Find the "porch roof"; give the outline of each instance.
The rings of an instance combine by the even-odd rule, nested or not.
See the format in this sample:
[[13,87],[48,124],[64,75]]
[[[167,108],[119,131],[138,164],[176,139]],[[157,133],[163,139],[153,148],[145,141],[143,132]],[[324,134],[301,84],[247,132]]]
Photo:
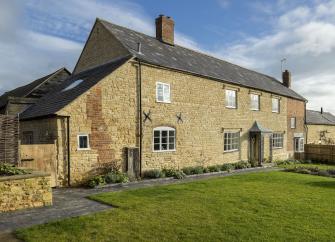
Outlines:
[[272,133],[273,131],[269,129],[262,127],[263,126],[259,124],[258,121],[255,121],[253,125],[250,129],[249,132],[260,133]]

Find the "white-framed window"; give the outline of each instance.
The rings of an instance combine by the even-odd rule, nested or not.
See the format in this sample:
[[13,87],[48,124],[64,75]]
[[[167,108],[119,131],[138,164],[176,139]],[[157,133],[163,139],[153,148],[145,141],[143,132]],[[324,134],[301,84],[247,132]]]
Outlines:
[[89,139],[89,135],[87,134],[79,134],[78,137],[78,150],[89,150],[90,148]]
[[235,151],[239,150],[240,144],[240,132],[224,132],[224,151],[226,152]]
[[278,98],[272,98],[272,112],[275,113],[279,113],[280,111],[280,99]]
[[291,117],[290,122],[291,128],[294,129],[296,128],[296,117]]
[[295,152],[304,152],[304,138],[294,138],[294,148]]
[[273,133],[272,138],[272,147],[275,148],[283,148],[284,140],[284,134],[282,133]]
[[229,108],[237,108],[237,92],[234,90],[226,90],[225,95],[226,93],[226,107]]
[[170,84],[159,82],[157,82],[156,85],[156,101],[158,102],[167,103],[171,103],[171,101],[170,94],[171,96],[170,89]]
[[250,101],[251,107],[250,105],[251,110],[255,111],[259,111],[260,109],[260,95],[254,94],[250,94]]
[[176,142],[176,132],[174,128],[168,127],[157,127],[153,129],[153,151],[155,152],[174,151],[176,150],[175,144]]

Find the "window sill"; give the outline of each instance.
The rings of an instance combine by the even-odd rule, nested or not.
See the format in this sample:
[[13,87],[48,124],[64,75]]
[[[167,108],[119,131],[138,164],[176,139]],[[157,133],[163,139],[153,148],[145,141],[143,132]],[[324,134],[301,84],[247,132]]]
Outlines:
[[153,150],[153,153],[161,153],[172,152],[176,152],[176,149],[172,150]]
[[272,111],[272,113],[277,114],[278,114],[280,113],[276,111]]
[[226,106],[226,108],[231,109],[237,109],[237,107],[230,106]]
[[273,150],[283,149],[283,147],[272,147]]
[[77,151],[90,151],[92,149],[90,148],[77,148]]
[[171,101],[160,101],[156,100],[156,103],[160,103],[171,104]]
[[238,150],[240,149],[236,149],[234,150],[224,151],[224,155],[226,153],[231,153],[240,151]]

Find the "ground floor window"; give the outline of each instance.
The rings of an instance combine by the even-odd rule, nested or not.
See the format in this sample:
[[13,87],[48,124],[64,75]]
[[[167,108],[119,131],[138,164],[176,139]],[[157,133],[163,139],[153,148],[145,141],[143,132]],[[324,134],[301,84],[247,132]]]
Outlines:
[[89,140],[89,135],[87,134],[79,134],[78,137],[78,150],[86,150],[90,149]]
[[24,131],[23,134],[21,143],[24,144],[33,144],[33,131]]
[[284,134],[282,133],[273,133],[272,140],[272,147],[275,148],[283,148],[284,138]]
[[294,148],[295,152],[304,152],[304,138],[295,138],[294,141]]
[[153,150],[158,152],[159,151],[174,151],[175,149],[175,145],[176,133],[174,128],[168,127],[158,127],[153,129]]
[[240,138],[240,132],[225,132],[224,135],[224,151],[226,152],[231,151],[235,151],[239,150]]

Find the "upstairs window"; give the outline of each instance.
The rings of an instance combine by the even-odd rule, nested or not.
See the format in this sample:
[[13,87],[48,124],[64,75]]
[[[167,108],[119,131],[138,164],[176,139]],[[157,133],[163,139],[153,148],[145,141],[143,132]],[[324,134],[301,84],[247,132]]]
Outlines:
[[260,109],[260,95],[254,94],[250,94],[251,108],[251,110],[255,111],[259,111]]
[[272,98],[272,112],[275,113],[279,113],[280,111],[280,100],[277,98]]
[[88,150],[90,149],[89,140],[89,135],[87,134],[79,134],[78,137],[78,150]]
[[234,90],[226,90],[226,107],[229,108],[237,108],[237,98],[236,91]]
[[170,84],[169,84],[158,82],[156,84],[156,101],[158,102],[169,103],[171,102],[170,93]]
[[153,150],[157,152],[164,151],[175,151],[175,147],[176,133],[174,128],[166,127],[158,127],[153,130]]
[[240,140],[240,132],[225,132],[224,135],[224,151],[226,152],[235,151],[239,150]]
[[290,122],[292,130],[293,129],[297,128],[296,127],[296,118],[294,117],[292,117]]
[[295,152],[304,152],[304,138],[295,138],[294,141],[294,148]]
[[272,147],[277,149],[279,148],[283,148],[284,138],[284,134],[282,133],[273,133],[272,140]]

